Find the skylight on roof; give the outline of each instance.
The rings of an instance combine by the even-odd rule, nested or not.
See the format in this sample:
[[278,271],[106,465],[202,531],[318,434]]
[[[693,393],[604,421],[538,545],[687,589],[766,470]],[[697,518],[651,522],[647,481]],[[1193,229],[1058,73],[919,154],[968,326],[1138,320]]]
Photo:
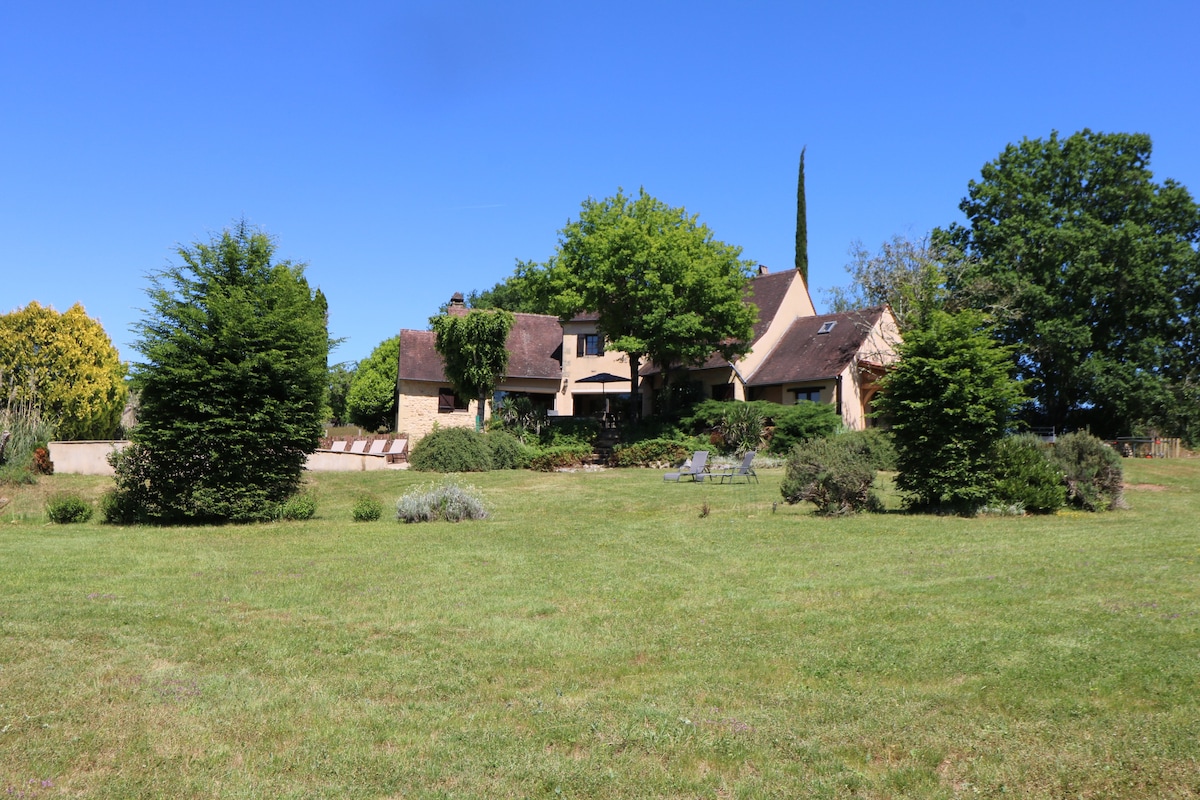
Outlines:
[[822,324],[819,329],[817,333],[820,334],[826,334],[832,331],[837,323],[834,321],[827,321]]

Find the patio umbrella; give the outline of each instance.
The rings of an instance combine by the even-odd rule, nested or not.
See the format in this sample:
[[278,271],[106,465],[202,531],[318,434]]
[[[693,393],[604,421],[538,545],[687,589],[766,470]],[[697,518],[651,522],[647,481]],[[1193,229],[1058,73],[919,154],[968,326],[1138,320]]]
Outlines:
[[607,372],[603,372],[581,379],[576,383],[597,383],[601,384],[602,390],[602,396],[605,401],[605,414],[609,413],[609,405],[606,393],[606,384],[609,382],[630,382],[629,378],[616,375]]

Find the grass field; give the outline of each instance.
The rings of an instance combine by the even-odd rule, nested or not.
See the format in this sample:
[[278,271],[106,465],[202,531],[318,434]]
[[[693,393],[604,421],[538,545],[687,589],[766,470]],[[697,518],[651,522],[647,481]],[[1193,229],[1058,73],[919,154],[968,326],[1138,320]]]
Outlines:
[[321,474],[312,483],[320,502],[317,520],[242,527],[157,529],[44,523],[43,497],[61,489],[97,496],[105,479],[55,475],[34,487],[0,487],[11,500],[0,519],[0,797],[544,797],[548,798],[963,797],[1197,797],[1200,787],[1200,461],[1126,461],[1131,510],[1099,515],[969,519],[884,514],[829,521],[778,501],[778,472],[751,486],[665,485],[656,472],[633,470],[567,474],[495,473],[470,477],[494,510],[489,521],[454,524],[352,523],[355,493],[369,491],[387,503],[429,476],[405,472]]

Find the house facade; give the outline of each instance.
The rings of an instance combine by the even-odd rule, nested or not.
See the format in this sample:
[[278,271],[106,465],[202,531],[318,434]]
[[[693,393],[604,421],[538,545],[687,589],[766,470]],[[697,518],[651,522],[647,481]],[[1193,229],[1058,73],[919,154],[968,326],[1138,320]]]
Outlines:
[[[717,356],[687,371],[687,380],[699,384],[706,397],[736,400],[764,400],[786,404],[809,401],[834,403],[847,428],[861,429],[871,424],[868,414],[881,374],[896,360],[899,335],[894,316],[887,307],[817,316],[804,279],[794,269],[772,274],[763,266],[747,287],[746,300],[759,308],[749,353],[731,362]],[[497,387],[497,394],[520,394],[557,416],[596,416],[627,398],[631,389],[627,355],[607,348],[594,314],[583,314],[565,323],[553,316],[518,313],[510,332],[508,373]],[[445,376],[432,331],[401,330],[397,388],[397,429],[417,440],[438,426],[474,426],[477,398],[457,398]],[[643,414],[651,410],[653,393],[662,390],[665,376],[653,365],[646,365],[640,370]],[[460,295],[454,295],[447,313],[467,313]]]

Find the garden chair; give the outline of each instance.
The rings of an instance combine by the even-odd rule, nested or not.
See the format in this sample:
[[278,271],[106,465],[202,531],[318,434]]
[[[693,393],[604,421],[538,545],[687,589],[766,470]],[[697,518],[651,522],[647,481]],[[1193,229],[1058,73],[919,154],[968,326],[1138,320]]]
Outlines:
[[757,483],[758,479],[755,471],[751,465],[756,454],[756,451],[748,451],[744,456],[741,464],[718,473],[712,476],[718,478],[720,483],[724,483],[727,479],[731,483],[735,482],[738,478],[745,478],[748,484],[751,480]]
[[384,450],[387,444],[386,440],[381,438],[382,439],[377,439],[371,442],[367,455],[385,456]]
[[664,474],[664,481],[680,481],[685,477],[689,477],[695,482],[702,482],[708,471],[707,461],[708,451],[696,451],[690,459],[684,463],[678,472],[672,472]]
[[348,444],[348,441],[343,440],[332,441],[330,449],[333,452],[345,452]]
[[408,442],[407,438],[397,438],[392,440],[391,444],[386,453],[388,463],[403,463],[407,462],[407,450]]
[[353,454],[364,454],[367,443],[366,439],[356,439],[351,445],[349,452]]

